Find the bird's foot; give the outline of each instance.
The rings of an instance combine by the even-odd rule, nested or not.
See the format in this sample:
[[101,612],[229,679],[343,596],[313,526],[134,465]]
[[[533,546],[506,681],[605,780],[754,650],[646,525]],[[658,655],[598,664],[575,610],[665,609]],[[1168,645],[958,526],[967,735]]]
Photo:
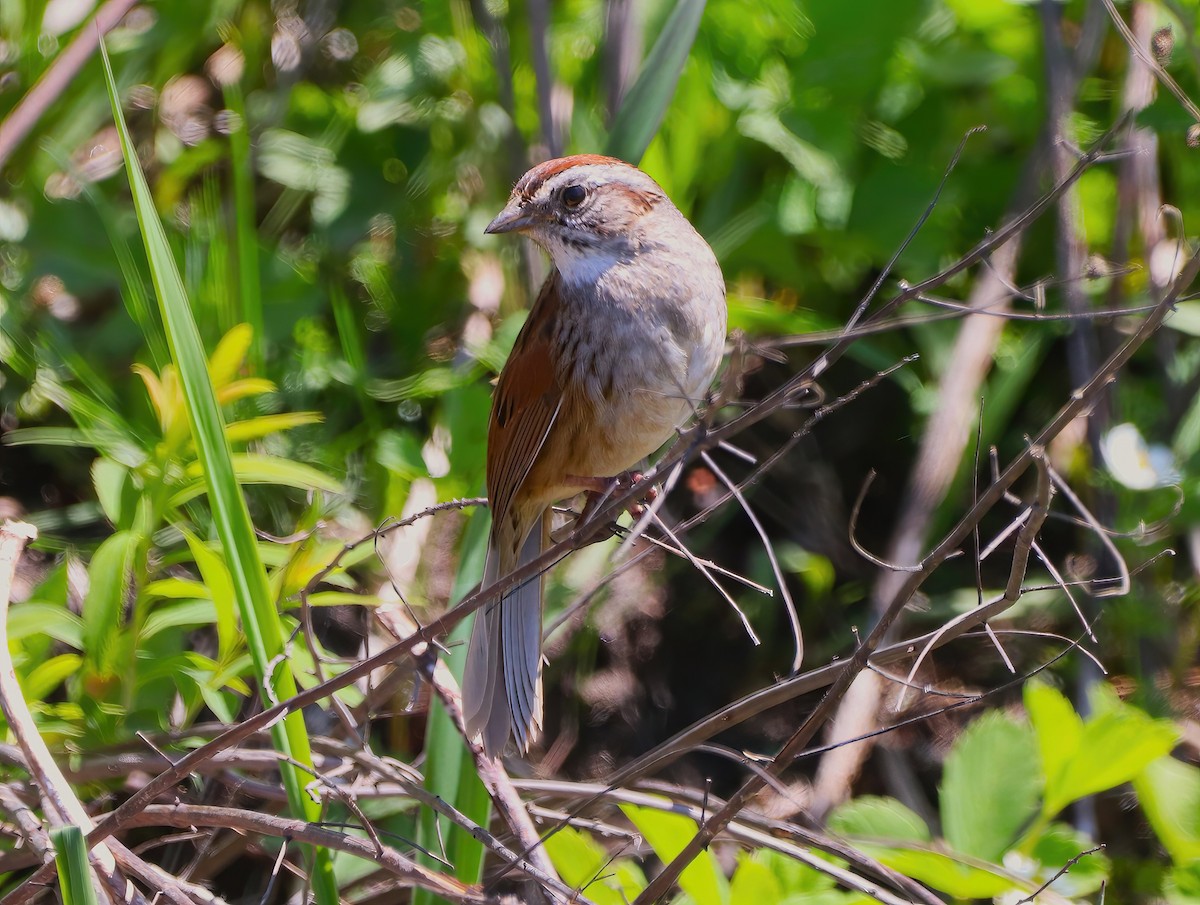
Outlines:
[[[587,497],[584,508],[578,520],[577,525],[586,524],[600,507],[616,492],[629,488],[643,481],[644,475],[639,471],[629,471],[613,477],[585,477],[569,476],[568,480],[582,488],[586,493]],[[648,485],[642,498],[629,504],[626,509],[634,519],[640,518],[646,510],[645,504],[654,502],[658,495],[658,489],[653,485]]]

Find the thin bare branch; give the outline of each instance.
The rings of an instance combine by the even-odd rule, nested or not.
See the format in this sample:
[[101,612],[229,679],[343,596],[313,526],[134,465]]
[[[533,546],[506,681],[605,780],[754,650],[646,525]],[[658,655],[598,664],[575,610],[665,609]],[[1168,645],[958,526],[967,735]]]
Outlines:
[[797,610],[773,546],[765,529],[738,486],[716,464],[709,452],[702,452],[702,459],[722,483],[733,493],[755,529],[766,553],[787,612],[795,646],[792,667],[792,673],[799,672],[803,662],[804,644],[802,631]]
[[372,841],[331,830],[300,820],[242,809],[178,803],[173,805],[151,805],[123,822],[126,828],[167,826],[179,828],[202,827],[222,828],[283,838],[344,852],[375,863],[414,886],[428,889],[452,902],[461,903],[483,903],[495,901],[477,888],[466,885],[453,878],[424,867],[388,846],[378,853]]

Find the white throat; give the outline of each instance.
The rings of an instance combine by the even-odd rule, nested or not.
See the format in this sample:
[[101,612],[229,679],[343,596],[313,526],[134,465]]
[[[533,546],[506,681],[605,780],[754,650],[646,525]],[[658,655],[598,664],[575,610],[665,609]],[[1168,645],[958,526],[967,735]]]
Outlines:
[[550,255],[565,284],[572,286],[595,285],[608,270],[624,259],[602,246],[579,247],[565,243],[556,243]]

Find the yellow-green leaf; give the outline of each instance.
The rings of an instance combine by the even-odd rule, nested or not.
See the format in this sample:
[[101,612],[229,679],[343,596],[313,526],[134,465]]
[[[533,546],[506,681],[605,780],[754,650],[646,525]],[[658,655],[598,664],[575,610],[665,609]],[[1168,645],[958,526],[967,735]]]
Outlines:
[[222,337],[209,359],[209,373],[214,388],[219,394],[224,387],[231,383],[243,365],[253,337],[249,324],[242,323],[234,326]]
[[[686,816],[646,807],[622,804],[621,810],[643,835],[661,861],[668,863],[680,854],[698,830],[695,822]],[[704,850],[681,872],[678,885],[699,905],[724,905],[728,898],[728,884],[711,851]]]
[[[339,482],[310,466],[278,457],[258,454],[233,454],[232,463],[238,484],[273,484],[307,490],[319,490],[335,494],[344,493],[344,488]],[[170,504],[177,507],[207,492],[200,463],[193,462],[184,471],[190,482],[173,495]]]
[[319,412],[297,412],[267,415],[232,423],[226,426],[226,436],[231,444],[256,439],[304,425],[319,423],[324,419]]
[[219,404],[225,405],[241,399],[274,392],[275,384],[269,380],[258,378],[246,378],[230,382],[216,391],[216,397]]
[[57,655],[39,664],[27,674],[20,684],[26,698],[34,700],[43,700],[49,696],[68,678],[78,673],[82,664],[82,657],[73,653]]
[[220,662],[228,662],[240,645],[235,613],[236,601],[232,578],[223,560],[208,548],[193,534],[185,530],[184,535],[197,566],[209,590],[215,610],[219,655]]

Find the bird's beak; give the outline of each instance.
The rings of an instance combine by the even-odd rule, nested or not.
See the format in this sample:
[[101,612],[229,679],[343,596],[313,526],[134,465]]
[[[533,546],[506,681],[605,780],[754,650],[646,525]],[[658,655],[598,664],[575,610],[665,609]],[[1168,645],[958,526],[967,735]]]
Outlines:
[[534,218],[531,213],[523,209],[519,199],[513,198],[485,229],[485,234],[494,234],[523,231],[533,224]]

